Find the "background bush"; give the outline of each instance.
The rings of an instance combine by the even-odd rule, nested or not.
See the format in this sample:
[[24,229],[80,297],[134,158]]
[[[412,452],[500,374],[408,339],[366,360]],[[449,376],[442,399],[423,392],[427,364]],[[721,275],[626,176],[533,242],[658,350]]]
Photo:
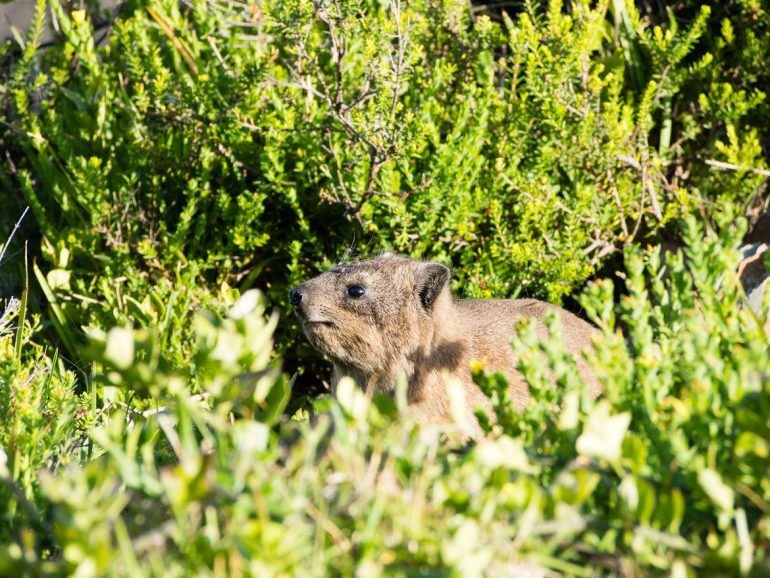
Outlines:
[[[6,47],[3,143],[8,151],[1,172],[9,207],[30,204],[43,239],[44,271],[61,271],[48,280],[63,315],[59,332],[74,359],[79,325],[145,322],[132,305],[153,296],[185,327],[191,310],[220,292],[222,283],[244,290],[257,285],[284,314],[287,288],[343,257],[347,248],[360,256],[386,249],[441,260],[455,267],[455,289],[468,296],[513,296],[520,293],[559,301],[579,287],[624,244],[661,233],[676,239],[671,219],[694,211],[707,215],[727,199],[750,209],[764,202],[763,148],[768,143],[765,102],[768,6],[763,2],[683,3],[665,10],[645,3],[531,2],[511,13],[464,2],[283,2],[246,9],[224,2],[131,1],[114,24],[96,33],[86,13],[40,0],[37,20],[23,48]],[[287,321],[278,338],[290,368],[311,353],[293,341],[298,329]],[[54,46],[37,49],[48,3],[61,31]],[[192,288],[186,298],[172,297],[181,285]],[[187,354],[180,350],[172,362],[182,364]]]
[[[568,2],[480,3],[428,1],[265,2],[256,6],[220,1],[131,0],[106,27],[95,9],[41,0],[27,40],[1,48],[0,223],[6,238],[26,205],[32,209],[0,263],[2,294],[20,296],[0,306],[0,575],[435,575],[768,574],[768,343],[761,316],[749,311],[735,273],[738,244],[767,199],[768,2]],[[475,367],[477,380],[493,401],[496,420],[477,444],[459,445],[451,427],[440,434],[413,425],[397,399],[366,400],[347,382],[336,399],[302,397],[323,390],[323,366],[301,339],[284,300],[289,287],[338,260],[387,249],[452,264],[456,294],[481,297],[525,295],[571,302],[602,329],[592,362],[606,394],[591,401],[559,343],[557,326],[542,343],[526,325],[517,328],[513,351],[536,399],[521,416],[510,411],[502,379]],[[47,13],[56,27],[51,41],[41,41]]]

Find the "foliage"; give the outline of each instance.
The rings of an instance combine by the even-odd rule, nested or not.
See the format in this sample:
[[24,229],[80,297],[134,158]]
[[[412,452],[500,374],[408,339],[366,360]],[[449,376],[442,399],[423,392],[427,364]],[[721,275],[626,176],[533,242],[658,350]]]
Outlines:
[[[558,301],[582,285],[613,252],[672,223],[672,218],[731,200],[751,206],[765,197],[761,141],[767,142],[764,63],[770,41],[764,1],[682,5],[682,14],[641,11],[624,2],[528,2],[526,11],[498,20],[463,1],[321,2],[294,0],[245,7],[224,1],[131,0],[108,31],[96,30],[85,11],[69,11],[58,0],[38,1],[38,17],[18,55],[6,48],[5,103],[8,122],[0,124],[0,138],[9,151],[0,171],[5,196],[23,195],[44,235],[42,272],[63,270],[48,282],[61,314],[56,327],[70,357],[77,360],[84,325],[144,324],[134,305],[148,298],[163,304],[175,325],[187,327],[198,305],[213,306],[223,281],[242,290],[257,285],[284,314],[287,288],[341,257],[346,246],[361,254],[387,249],[438,259],[456,267],[455,286],[469,296],[511,296],[521,292]],[[310,351],[290,346],[297,327],[286,323],[278,342],[291,368]],[[54,46],[39,48],[47,4],[61,31]],[[189,348],[179,343],[168,359],[183,367]],[[173,297],[179,286],[190,287],[188,295]]]
[[[91,425],[88,418],[89,400],[95,401],[91,396],[75,394],[75,374],[64,371],[55,354],[49,357],[42,347],[28,343],[28,336],[37,324],[13,324],[24,311],[19,300],[10,300],[4,304],[0,325],[0,415],[4,416],[0,422],[0,525],[0,541],[6,542],[16,533],[35,529],[43,545],[53,538],[47,520],[39,513],[45,500],[42,494],[38,477],[41,470],[56,472],[68,463],[77,462],[83,450],[81,434]],[[17,354],[17,340],[24,348]]]
[[[199,382],[163,369],[153,333],[119,328],[91,337],[96,376],[105,377],[125,402],[86,409],[88,424],[73,425],[73,413],[58,412],[52,432],[86,432],[88,452],[70,456],[67,468],[49,466],[63,433],[34,440],[39,470],[30,482],[2,475],[8,487],[35,489],[31,516],[17,508],[9,512],[12,537],[0,551],[0,573],[34,575],[381,575],[504,576],[553,572],[577,576],[611,574],[763,574],[767,572],[768,527],[768,345],[762,322],[747,307],[731,262],[744,227],[724,227],[722,235],[707,232],[691,219],[686,226],[687,253],[631,250],[627,256],[627,298],[615,306],[611,281],[591,285],[581,301],[602,330],[591,361],[606,393],[597,401],[588,396],[571,359],[561,348],[556,322],[543,342],[527,324],[517,329],[513,348],[535,397],[522,415],[512,412],[504,397],[505,382],[476,368],[479,381],[494,402],[496,421],[486,422],[487,436],[468,446],[452,446],[435,429],[417,426],[396,400],[380,396],[371,401],[350,380],[341,382],[336,398],[317,398],[315,419],[278,421],[287,400],[287,385],[268,361],[274,322],[264,318],[264,306],[253,291],[239,298],[225,318],[202,314],[195,325]],[[140,412],[132,401],[149,391],[163,406]],[[29,383],[32,400],[53,389],[39,378]],[[0,446],[6,454],[15,440],[13,428],[1,429]],[[27,404],[33,420],[44,420],[48,407]],[[51,521],[48,535],[29,523],[30,519]]]
[[[502,399],[499,378],[480,375],[478,380],[496,403],[497,424],[486,428],[522,440],[528,451],[548,463],[569,464],[590,491],[586,510],[595,514],[586,525],[597,532],[583,546],[601,557],[628,547],[640,568],[671,569],[672,556],[684,565],[694,562],[716,574],[767,573],[767,505],[768,493],[765,410],[768,402],[766,313],[758,316],[745,306],[745,297],[733,266],[743,225],[729,228],[730,215],[723,216],[723,235],[707,233],[692,219],[685,228],[688,250],[661,255],[660,248],[632,249],[626,254],[628,296],[612,308],[613,283],[607,279],[591,286],[580,301],[602,330],[593,362],[606,393],[598,403],[586,396],[573,362],[560,346],[557,323],[550,326],[551,340],[539,344],[533,325],[522,327],[513,342],[521,367],[537,400],[519,417]],[[548,470],[540,480],[546,487],[565,473]],[[558,387],[549,385],[552,374]]]
[[[10,230],[24,205],[31,206],[29,268],[4,246],[2,290],[16,263],[20,299],[2,303],[0,326],[0,575],[432,575],[767,574],[770,539],[768,340],[761,316],[750,312],[735,274],[736,248],[746,227],[736,214],[752,213],[766,201],[768,6],[766,0],[662,3],[527,1],[516,14],[458,0],[231,2],[227,0],[130,0],[106,31],[93,14],[54,0],[37,0],[37,17],[26,40],[0,49],[0,147],[0,228]],[[462,446],[452,426],[440,431],[415,424],[399,397],[369,400],[345,380],[334,398],[291,399],[292,384],[280,367],[307,367],[300,393],[323,388],[290,316],[265,316],[268,308],[284,309],[287,289],[348,252],[366,254],[386,248],[441,260],[455,267],[455,290],[470,296],[511,296],[520,292],[557,301],[572,294],[622,249],[626,273],[588,286],[579,302],[601,331],[591,361],[605,392],[597,401],[588,396],[552,322],[545,341],[529,325],[518,326],[512,347],[534,398],[522,415],[512,411],[504,379],[475,366],[477,381],[493,402],[494,416],[479,415],[486,436]],[[685,253],[637,246],[680,236],[687,242]],[[41,42],[49,9],[59,27],[50,45]]]

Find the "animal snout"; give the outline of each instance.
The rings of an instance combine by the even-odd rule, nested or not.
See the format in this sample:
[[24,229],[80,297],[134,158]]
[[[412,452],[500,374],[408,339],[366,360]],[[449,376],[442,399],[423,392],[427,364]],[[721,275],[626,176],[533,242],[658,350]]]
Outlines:
[[296,307],[302,302],[303,296],[300,286],[291,289],[289,293],[289,299],[292,306]]

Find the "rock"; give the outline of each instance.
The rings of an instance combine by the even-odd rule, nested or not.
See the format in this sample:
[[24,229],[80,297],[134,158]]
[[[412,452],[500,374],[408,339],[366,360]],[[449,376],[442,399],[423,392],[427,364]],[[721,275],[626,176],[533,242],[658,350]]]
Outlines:
[[741,282],[747,295],[753,293],[769,277],[764,263],[768,245],[764,243],[754,243],[742,246],[740,250],[741,258],[738,267],[738,274]]
[[766,212],[761,214],[751,226],[749,231],[746,235],[744,241],[748,244],[770,244],[770,213]]
[[[7,39],[11,38],[11,27],[16,28],[23,37],[27,32],[32,22],[35,13],[36,3],[31,0],[0,0],[0,42],[4,42]],[[119,0],[99,0],[94,4],[98,7],[99,15],[104,15],[108,13],[114,15],[117,11],[119,4]],[[52,34],[47,29],[42,40],[49,40]],[[50,11],[46,7],[47,18],[47,22],[51,22]],[[93,14],[93,9],[88,11]],[[112,15],[107,18],[111,19]]]
[[[755,314],[762,315],[762,304],[764,293],[770,280],[770,275],[765,265],[765,258],[767,257],[768,243],[756,243],[746,244],[740,249],[741,257],[738,267],[738,275],[747,296],[747,304]],[[770,315],[764,325],[765,334],[770,336]]]

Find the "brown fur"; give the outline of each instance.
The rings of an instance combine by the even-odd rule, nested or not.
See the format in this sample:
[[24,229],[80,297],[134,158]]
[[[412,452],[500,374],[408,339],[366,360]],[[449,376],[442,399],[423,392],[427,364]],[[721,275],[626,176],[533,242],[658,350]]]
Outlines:
[[[332,359],[335,367],[334,384],[343,376],[350,375],[363,389],[393,394],[399,376],[405,377],[408,384],[408,401],[424,421],[444,422],[450,418],[450,406],[445,384],[447,377],[456,378],[464,386],[468,408],[489,407],[489,402],[471,379],[470,360],[485,360],[487,369],[504,373],[509,381],[512,401],[521,410],[530,398],[527,385],[515,367],[510,344],[515,322],[522,318],[535,318],[540,333],[545,334],[544,315],[549,311],[556,311],[561,318],[564,343],[567,351],[576,356],[580,373],[596,393],[598,389],[594,375],[581,354],[591,343],[591,336],[596,330],[589,324],[561,308],[532,299],[510,300],[454,300],[449,289],[449,270],[442,265],[411,260],[387,253],[367,261],[340,266],[300,285],[293,290],[303,297],[294,310],[302,321],[304,332],[312,345]],[[360,285],[367,291],[363,297],[356,299],[349,296],[346,290],[353,285]]]

